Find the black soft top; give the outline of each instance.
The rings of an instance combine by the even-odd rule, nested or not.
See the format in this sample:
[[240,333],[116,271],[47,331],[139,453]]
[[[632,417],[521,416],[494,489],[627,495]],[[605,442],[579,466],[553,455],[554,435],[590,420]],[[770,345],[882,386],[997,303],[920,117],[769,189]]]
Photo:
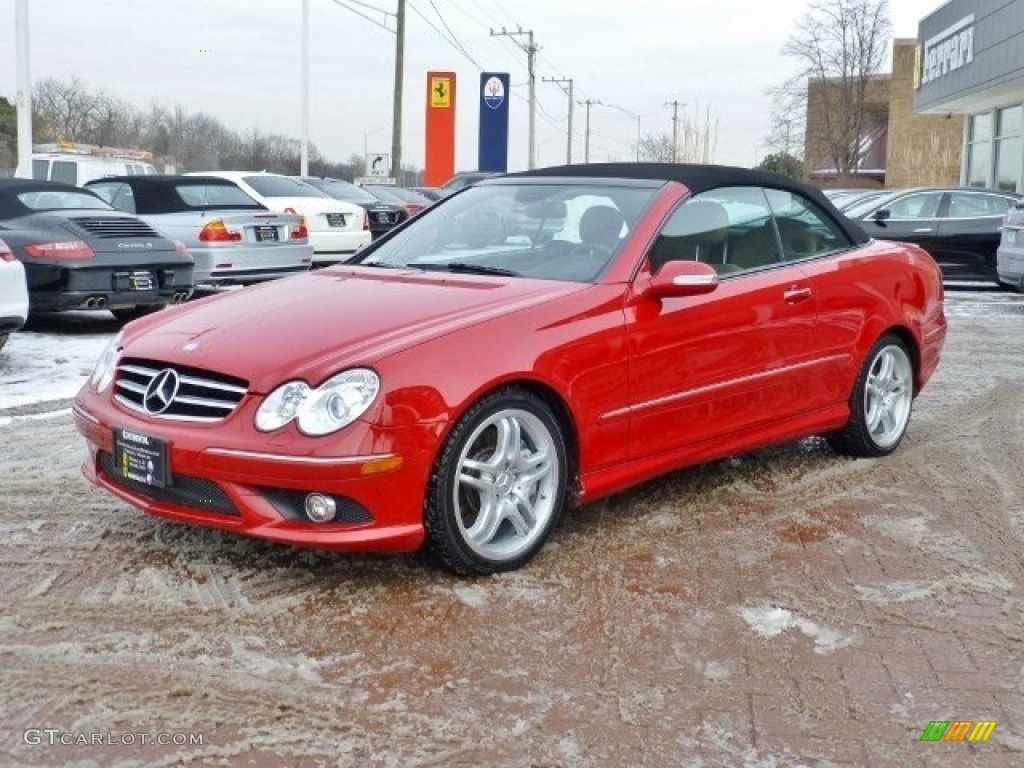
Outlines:
[[[123,175],[102,177],[86,183],[87,187],[106,182],[124,183],[130,186],[135,200],[137,213],[142,215],[225,209],[221,206],[209,206],[199,207],[191,206],[178,194],[176,187],[183,184],[194,186],[216,185],[238,188],[233,181],[215,176],[187,176],[172,174],[150,174],[146,175]],[[251,199],[251,206],[245,206],[246,209],[259,210],[267,209],[257,201]],[[228,209],[237,209],[242,206],[227,206]]]
[[753,186],[789,191],[807,197],[828,214],[854,243],[861,244],[871,239],[860,226],[843,216],[827,197],[818,189],[780,174],[729,166],[693,164],[643,163],[596,163],[592,164],[555,166],[512,174],[505,178],[545,177],[609,179],[639,179],[681,183],[695,194],[722,187]]
[[59,182],[29,179],[13,178],[11,179],[0,179],[0,220],[19,217],[31,213],[39,212],[23,203],[18,199],[17,195],[28,192],[47,192],[84,194],[101,199],[92,192],[83,188]]

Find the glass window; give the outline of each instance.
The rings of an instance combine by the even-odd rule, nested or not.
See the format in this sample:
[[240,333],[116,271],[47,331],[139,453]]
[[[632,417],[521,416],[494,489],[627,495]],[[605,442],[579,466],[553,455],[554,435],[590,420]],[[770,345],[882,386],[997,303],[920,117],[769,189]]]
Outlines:
[[991,112],[970,116],[969,131],[969,142],[986,142],[991,140],[992,136],[992,123],[993,121]]
[[947,218],[954,218],[1003,217],[1011,205],[1011,200],[997,195],[976,193],[962,193],[952,192],[950,198],[950,204]]
[[359,203],[375,203],[379,202],[378,198],[357,186],[344,180],[326,179],[303,179],[309,184],[321,190],[336,199]]
[[622,248],[637,221],[657,193],[657,187],[623,187],[581,182],[572,184],[507,184],[473,187],[442,205],[429,208],[392,236],[353,262],[365,265],[501,275],[576,282],[592,282],[605,270]]
[[788,261],[812,257],[850,248],[853,244],[836,223],[814,203],[801,195],[787,191],[768,189],[766,195],[774,215],[783,251],[783,258]]
[[87,209],[96,209],[111,210],[110,206],[105,202],[89,192],[39,190],[41,191],[24,192],[17,195],[18,200],[27,207],[34,210]]
[[32,178],[38,180],[48,180],[49,164],[49,160],[41,159],[34,159],[32,162]]
[[883,205],[880,209],[888,209],[890,213],[890,219],[897,220],[934,219],[938,217],[938,213],[942,198],[943,192],[931,192],[909,195],[892,201]]
[[133,191],[130,186],[121,182],[103,182],[88,185],[88,189],[116,209],[132,214],[136,213],[136,209]]
[[267,198],[284,197],[315,197],[322,198],[329,197],[325,193],[299,180],[287,177],[270,175],[255,175],[244,177],[243,181],[260,195]]
[[1011,136],[1019,136],[1021,132],[1022,122],[1022,117],[1024,117],[1024,106],[1018,106],[1002,109],[998,111],[997,128],[997,136],[1001,138]]
[[657,272],[665,263],[675,260],[697,260],[709,264],[720,274],[773,265],[782,262],[777,234],[772,219],[772,213],[763,189],[754,187],[732,187],[712,190],[694,196],[679,207],[665,224],[649,254],[652,272]]
[[56,160],[52,162],[51,176],[51,180],[65,183],[73,185],[77,185],[77,163],[69,161],[62,161]]
[[181,201],[189,208],[206,210],[211,209],[238,209],[265,210],[264,206],[249,196],[241,189],[232,183],[226,181],[222,182],[195,182],[185,181],[174,185],[174,189]]

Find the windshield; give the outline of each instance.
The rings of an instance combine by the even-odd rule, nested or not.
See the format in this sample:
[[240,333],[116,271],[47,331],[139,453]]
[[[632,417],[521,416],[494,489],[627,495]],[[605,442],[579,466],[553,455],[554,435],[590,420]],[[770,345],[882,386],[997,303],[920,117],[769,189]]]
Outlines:
[[325,193],[297,179],[280,176],[268,175],[254,175],[244,177],[244,181],[261,196],[270,198],[279,197],[283,198],[296,197],[313,197],[320,198],[329,197]]
[[349,182],[342,180],[311,179],[306,182],[336,199],[360,203],[378,203],[378,199],[369,193]]
[[501,185],[474,187],[440,205],[428,209],[400,231],[356,261],[367,266],[400,267],[459,272],[475,272],[590,283],[604,271],[633,230],[638,219],[658,191],[654,188],[619,187],[594,184]]
[[18,200],[27,207],[34,210],[90,209],[114,210],[111,206],[91,193],[86,192],[68,191],[43,190],[22,193],[17,195]]
[[257,202],[236,186],[229,182],[191,182],[185,181],[175,185],[174,190],[186,207],[194,209],[240,209],[265,210],[264,206]]

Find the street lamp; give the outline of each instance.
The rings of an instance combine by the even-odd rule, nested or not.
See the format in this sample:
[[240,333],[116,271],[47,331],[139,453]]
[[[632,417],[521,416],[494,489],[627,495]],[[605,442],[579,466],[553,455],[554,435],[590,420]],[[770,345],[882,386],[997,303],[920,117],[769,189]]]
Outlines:
[[25,178],[32,178],[32,130],[31,83],[29,63],[29,19],[28,0],[17,0],[15,7],[16,51],[16,83],[17,129],[17,164]]
[[631,111],[614,104],[605,104],[604,106],[617,110],[631,117],[635,117],[637,121],[637,132],[636,155],[636,162],[640,161],[641,128],[641,118],[640,114]]

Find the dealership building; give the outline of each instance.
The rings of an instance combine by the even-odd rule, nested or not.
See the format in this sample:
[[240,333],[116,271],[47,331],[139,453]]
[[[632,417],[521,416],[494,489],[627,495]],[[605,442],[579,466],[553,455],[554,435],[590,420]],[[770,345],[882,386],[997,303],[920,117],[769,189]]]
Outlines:
[[1024,192],[1024,0],[950,0],[920,22],[914,72],[914,110],[921,115],[962,115],[964,119],[960,180],[963,184]]

